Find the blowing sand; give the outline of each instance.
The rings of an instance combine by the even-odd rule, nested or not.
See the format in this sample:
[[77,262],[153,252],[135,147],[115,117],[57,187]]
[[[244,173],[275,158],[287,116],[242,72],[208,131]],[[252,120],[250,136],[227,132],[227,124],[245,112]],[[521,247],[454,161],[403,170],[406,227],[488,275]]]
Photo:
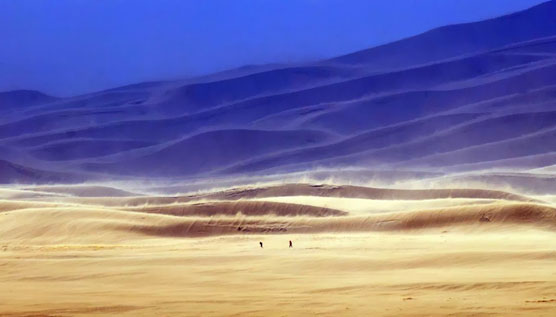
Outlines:
[[[348,208],[337,213],[342,204],[337,201],[325,201],[334,208],[323,207],[321,199],[292,197],[292,205],[282,196],[266,203],[258,200],[198,201],[127,207],[120,196],[109,204],[92,204],[92,198],[74,198],[71,202],[39,196],[32,201],[5,200],[0,203],[0,316],[304,316],[308,315],[331,316],[556,316],[556,211],[551,205],[508,195],[486,199],[483,192],[478,198],[468,197],[461,205],[432,202],[427,206],[428,195],[418,202],[419,210],[379,212],[375,209],[356,208],[356,213]],[[293,248],[288,248],[288,240],[293,240]],[[150,201],[165,201],[154,197]]]

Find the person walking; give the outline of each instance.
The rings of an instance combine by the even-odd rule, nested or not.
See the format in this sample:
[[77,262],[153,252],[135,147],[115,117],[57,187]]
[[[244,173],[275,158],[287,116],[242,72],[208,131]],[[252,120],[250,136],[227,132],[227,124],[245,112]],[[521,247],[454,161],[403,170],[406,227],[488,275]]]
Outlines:
[[289,240],[289,248],[292,248],[293,246],[293,244],[291,240]]
[[263,243],[261,240],[259,243],[261,248],[263,248]]

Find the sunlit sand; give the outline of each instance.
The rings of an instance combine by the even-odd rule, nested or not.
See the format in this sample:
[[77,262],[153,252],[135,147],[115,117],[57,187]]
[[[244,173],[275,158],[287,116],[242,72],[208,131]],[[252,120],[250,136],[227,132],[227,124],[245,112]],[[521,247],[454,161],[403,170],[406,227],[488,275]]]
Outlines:
[[[101,314],[119,316],[339,316],[379,315],[383,316],[508,315],[553,316],[556,312],[556,210],[548,203],[522,195],[478,190],[451,193],[462,198],[449,198],[419,199],[419,191],[388,192],[391,199],[324,197],[339,192],[343,195],[376,194],[377,190],[339,186],[293,187],[307,196],[283,195],[290,193],[289,184],[276,187],[253,187],[179,196],[97,197],[62,197],[37,194],[33,188],[4,190],[0,207],[1,296],[0,311],[2,316],[96,316]],[[5,199],[15,193],[27,199]],[[279,196],[256,197],[275,193]],[[441,197],[444,192],[432,192]],[[287,247],[290,239],[294,248]],[[81,190],[80,195],[91,196]]]

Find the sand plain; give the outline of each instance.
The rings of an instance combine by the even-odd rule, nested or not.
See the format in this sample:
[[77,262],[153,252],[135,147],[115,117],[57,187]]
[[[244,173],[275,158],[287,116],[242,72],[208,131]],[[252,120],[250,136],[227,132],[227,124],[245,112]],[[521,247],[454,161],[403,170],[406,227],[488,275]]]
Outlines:
[[[24,195],[25,200],[5,199],[0,202],[0,316],[359,316],[556,316],[556,209],[549,203],[523,199],[519,194],[488,197],[491,193],[480,192],[480,198],[461,198],[413,199],[419,210],[407,209],[410,200],[383,200],[389,209],[381,211],[378,200],[362,202],[360,198],[290,196],[291,202],[281,193],[277,197],[224,199],[222,195],[158,204],[129,205],[124,198],[101,198],[99,202],[115,199],[111,204],[93,204],[94,198],[71,196],[65,201],[61,196]],[[223,214],[199,214],[199,203],[209,209],[224,210]],[[272,212],[277,203],[284,214]],[[329,213],[342,207],[344,214]],[[288,248],[288,240],[293,240],[293,248]],[[491,221],[480,221],[484,214]]]

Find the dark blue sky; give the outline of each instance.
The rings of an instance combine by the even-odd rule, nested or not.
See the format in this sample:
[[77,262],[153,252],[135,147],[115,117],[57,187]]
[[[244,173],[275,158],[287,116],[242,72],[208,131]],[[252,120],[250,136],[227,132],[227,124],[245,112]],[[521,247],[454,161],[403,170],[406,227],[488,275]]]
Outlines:
[[74,95],[141,81],[182,78],[250,64],[296,62],[322,59],[366,48],[422,32],[441,25],[480,20],[520,10],[544,2],[540,0],[148,0],[0,0],[0,91],[16,89],[34,89],[60,96]]

